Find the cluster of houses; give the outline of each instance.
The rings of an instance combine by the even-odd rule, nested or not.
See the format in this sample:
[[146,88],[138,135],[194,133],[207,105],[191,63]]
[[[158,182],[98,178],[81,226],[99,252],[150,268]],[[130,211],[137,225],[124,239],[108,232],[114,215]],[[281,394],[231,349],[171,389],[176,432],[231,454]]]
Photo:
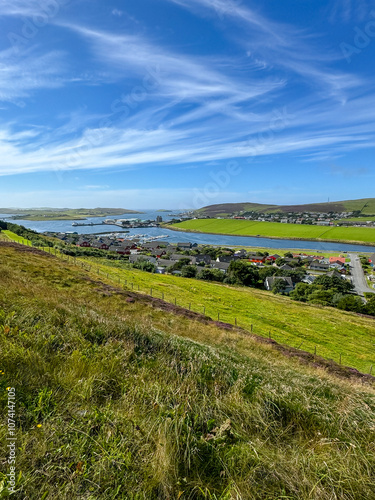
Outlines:
[[[156,272],[162,274],[166,273],[168,269],[182,259],[189,258],[189,264],[213,269],[217,269],[226,274],[232,261],[241,259],[251,263],[258,268],[262,268],[270,266],[276,267],[282,271],[286,271],[294,269],[295,265],[306,267],[306,274],[302,281],[311,285],[317,276],[323,274],[345,278],[349,271],[345,265],[345,257],[335,257],[325,258],[321,256],[311,256],[304,254],[295,254],[291,257],[283,257],[277,254],[265,256],[243,250],[238,250],[232,255],[222,255],[213,260],[208,254],[200,254],[189,256],[179,253],[170,253],[171,246],[163,249],[161,255],[157,252],[150,256],[140,253],[129,255],[129,262],[134,263],[140,260],[146,260],[152,263],[156,266]],[[292,279],[288,277],[280,277],[276,276],[267,277],[264,284],[267,290],[271,290],[276,279],[282,279],[286,284],[286,291],[292,291],[295,285]],[[183,249],[192,244],[187,243],[183,244],[179,242],[178,247]],[[172,272],[174,274],[182,274],[177,270]],[[278,259],[282,259],[281,263]]]
[[[331,212],[327,213],[309,212],[270,213],[248,212],[243,212],[232,216],[233,219],[240,219],[251,220],[261,222],[276,222],[294,224],[304,224],[326,226],[342,225],[349,226],[364,226],[371,227],[375,226],[375,221],[370,220],[366,221],[359,220],[357,221],[351,220],[353,221],[344,220],[353,216],[353,212]],[[220,219],[222,217],[216,217]]]
[[[215,259],[204,253],[199,253],[199,248],[196,243],[186,242],[171,243],[158,239],[151,241],[144,241],[140,238],[127,239],[114,235],[99,236],[95,235],[60,234],[60,239],[68,243],[84,248],[94,248],[114,252],[119,255],[128,256],[130,263],[135,263],[141,260],[150,262],[156,266],[156,273],[164,274],[181,259],[189,259],[190,265],[220,270],[223,274],[227,273],[231,262],[240,259],[250,263],[258,268],[262,268],[270,266],[276,267],[282,271],[292,270],[297,266],[306,268],[306,275],[302,281],[311,284],[318,275],[325,274],[344,278],[350,272],[345,264],[345,256],[326,258],[320,255],[309,255],[302,253],[295,253],[288,257],[276,254],[270,255],[260,255],[254,252],[249,252],[243,249],[230,253],[221,255]],[[266,289],[271,290],[276,280],[281,278],[285,283],[286,291],[291,291],[295,287],[292,278],[274,276],[266,277],[265,284]],[[195,250],[194,255],[188,255],[179,252]],[[374,267],[375,259],[374,254],[370,263]],[[177,269],[173,274],[182,274]]]

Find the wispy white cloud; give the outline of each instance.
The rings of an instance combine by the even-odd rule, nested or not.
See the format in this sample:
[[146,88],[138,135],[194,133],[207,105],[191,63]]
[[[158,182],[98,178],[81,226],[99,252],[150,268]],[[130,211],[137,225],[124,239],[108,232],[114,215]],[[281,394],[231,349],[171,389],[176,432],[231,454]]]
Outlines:
[[70,3],[71,0],[14,0],[11,1],[7,0],[0,0],[0,16],[14,16],[18,17],[23,16],[31,17],[37,15],[44,14],[52,17],[56,15],[62,7]]
[[203,9],[230,22],[234,22],[242,30],[236,37],[237,43],[242,46],[247,53],[254,61],[261,61],[264,67],[284,68],[298,76],[305,85],[316,86],[341,101],[346,100],[348,91],[360,85],[361,79],[355,76],[332,67],[332,63],[343,58],[335,48],[324,47],[306,30],[299,29],[273,20],[260,14],[258,9],[253,9],[246,3],[229,0],[166,0],[198,13]]
[[123,11],[115,8],[116,9],[113,9],[111,13],[113,13],[111,14],[117,17],[122,17],[124,13]]
[[0,51],[0,101],[7,102],[12,102],[24,107],[24,102],[20,100],[27,97],[33,92],[40,89],[60,88],[68,79],[62,75],[65,71],[62,61],[62,53],[58,52],[51,52],[38,55],[34,54],[30,51],[20,57],[15,57],[10,49]]
[[328,18],[331,23],[356,23],[365,21],[371,11],[375,6],[374,0],[333,0],[327,5],[326,11]]

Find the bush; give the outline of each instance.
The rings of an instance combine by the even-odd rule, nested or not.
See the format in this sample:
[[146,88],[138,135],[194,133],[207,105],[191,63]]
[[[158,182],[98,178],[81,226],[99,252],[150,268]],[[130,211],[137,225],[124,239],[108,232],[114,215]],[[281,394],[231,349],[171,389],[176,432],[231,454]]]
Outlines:
[[341,298],[337,304],[338,309],[342,309],[342,310],[355,312],[359,313],[364,312],[365,308],[364,304],[359,296],[351,295],[345,295],[345,296]]
[[181,272],[183,277],[191,278],[195,278],[197,274],[197,269],[195,266],[191,265],[186,265],[181,268]]
[[220,282],[224,281],[225,276],[224,275],[220,270],[216,269],[210,269],[206,268],[208,269],[203,269],[197,274],[197,278],[201,280],[212,281],[216,281]]

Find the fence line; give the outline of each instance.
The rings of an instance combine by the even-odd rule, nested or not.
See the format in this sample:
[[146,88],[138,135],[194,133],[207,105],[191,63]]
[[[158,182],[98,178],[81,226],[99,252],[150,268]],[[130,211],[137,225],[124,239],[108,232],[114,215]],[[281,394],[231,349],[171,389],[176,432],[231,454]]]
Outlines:
[[[80,265],[84,270],[95,272],[95,269],[94,265],[90,265],[83,261],[77,260],[75,255],[69,259],[69,255],[65,254],[54,247],[53,246],[54,255],[69,263],[73,263],[75,265]],[[191,303],[189,302],[188,308],[177,303],[177,297],[174,297],[174,301],[170,302],[165,298],[164,292],[161,292],[161,300],[189,310],[191,312]],[[149,295],[154,298],[158,298],[154,293],[155,289],[150,288],[145,291],[141,290],[140,285],[137,283],[138,292],[147,295]],[[109,277],[110,273],[102,271],[98,266],[96,270],[99,277],[101,273],[105,275],[107,279],[114,279],[114,276]],[[134,282],[128,283],[128,279],[123,279],[123,288],[130,286],[134,291]],[[202,306],[202,311],[192,311],[206,316],[206,306]],[[49,254],[53,253],[50,246],[47,251],[44,247],[37,247],[41,250]],[[268,337],[271,341],[276,336],[274,331],[271,337],[271,331],[268,331]],[[32,246],[31,241],[24,240],[21,244],[28,246]],[[250,324],[250,334],[255,334],[253,324]],[[235,316],[234,321],[234,326],[242,328],[238,324],[237,318]],[[342,365],[342,353],[339,354],[338,364]],[[258,335],[262,336],[263,338],[267,338],[267,333],[266,335],[261,330]],[[298,350],[303,346],[304,340],[299,345],[294,347]],[[318,357],[317,348],[315,344],[314,351],[314,355]],[[282,341],[282,345],[293,347],[293,346]],[[220,312],[217,312],[217,321],[220,321]],[[117,275],[118,283],[121,284],[121,277]],[[372,373],[373,365],[371,365],[369,372],[370,376]],[[248,330],[248,325],[242,329]],[[151,293],[147,293],[149,289]]]

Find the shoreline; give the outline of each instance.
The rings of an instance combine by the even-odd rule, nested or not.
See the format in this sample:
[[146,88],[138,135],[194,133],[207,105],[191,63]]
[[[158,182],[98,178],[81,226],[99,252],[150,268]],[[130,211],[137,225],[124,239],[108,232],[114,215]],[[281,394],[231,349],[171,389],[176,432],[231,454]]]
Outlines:
[[160,226],[165,229],[169,229],[173,231],[190,233],[201,234],[208,234],[224,236],[241,237],[261,238],[270,239],[287,240],[300,241],[319,242],[350,244],[364,246],[373,247],[375,250],[375,241],[373,245],[367,242],[348,240],[340,240],[314,238],[312,239],[293,237],[267,236],[261,235],[244,235],[225,233],[210,232],[179,228],[168,226],[164,224]]

